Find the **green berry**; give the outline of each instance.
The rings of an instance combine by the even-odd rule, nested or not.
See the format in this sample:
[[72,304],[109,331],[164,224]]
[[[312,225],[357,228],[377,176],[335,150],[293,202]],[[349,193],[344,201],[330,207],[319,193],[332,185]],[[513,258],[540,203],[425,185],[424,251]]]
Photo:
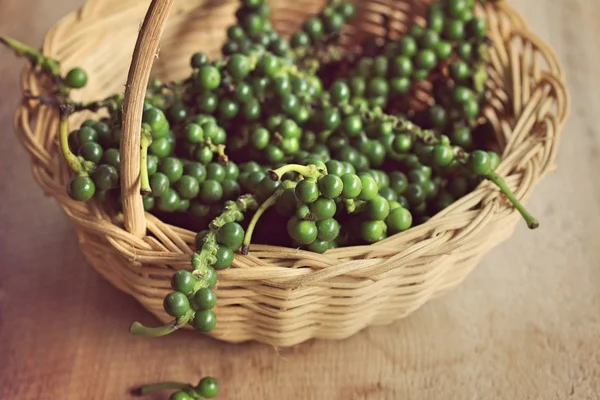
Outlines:
[[219,112],[219,116],[224,120],[230,120],[236,117],[239,111],[239,107],[237,103],[233,100],[228,98],[225,98],[220,101],[218,108]]
[[381,187],[378,192],[379,196],[383,197],[384,198],[389,202],[390,202],[390,210],[391,208],[391,202],[396,202],[398,195],[392,188],[388,187]]
[[411,206],[417,206],[424,202],[426,195],[421,184],[415,183],[409,183],[406,189],[403,194],[403,195]]
[[244,229],[239,223],[235,222],[229,222],[222,226],[219,230],[217,237],[217,242],[230,248],[231,250],[236,251],[241,248],[245,233]]
[[71,180],[68,189],[68,193],[73,200],[84,202],[90,200],[94,195],[96,191],[96,187],[93,180],[87,176],[77,176]]
[[490,151],[488,151],[488,153],[490,157],[490,161],[491,169],[494,170],[499,166],[500,162],[501,161],[499,156],[496,152]]
[[476,174],[484,176],[489,173],[492,169],[492,161],[489,153],[483,150],[476,150],[471,153],[469,157],[468,164],[469,168]]
[[216,258],[217,260],[213,267],[216,271],[229,268],[232,264],[234,260],[234,253],[232,249],[226,246],[222,245],[217,248]]
[[191,143],[199,143],[203,141],[204,139],[204,133],[200,125],[193,123],[192,123],[187,126],[186,125],[185,131],[186,139]]
[[198,52],[194,54],[193,54],[191,58],[190,59],[190,65],[193,69],[197,69],[203,66],[209,62],[209,58],[207,54],[202,52]]
[[371,200],[366,203],[365,213],[367,219],[372,220],[383,220],[389,215],[390,209],[388,200],[381,196],[377,195]]
[[64,79],[64,83],[71,88],[77,89],[82,88],[86,85],[88,80],[87,74],[82,68],[76,67],[68,71],[68,72]]
[[287,224],[286,228],[288,235],[295,241],[304,245],[308,245],[317,239],[318,231],[315,222],[306,220],[302,220],[296,217],[291,217]]
[[429,110],[429,119],[433,126],[437,128],[441,128],[445,126],[447,118],[446,115],[446,111],[443,107],[438,105],[433,105]]
[[217,396],[219,392],[219,388],[218,383],[215,378],[209,377],[203,377],[200,381],[196,389],[201,397],[206,398],[213,398]]
[[468,9],[468,7],[467,0],[448,0],[446,5],[447,7],[447,12],[450,17],[455,18],[461,18],[463,15]]
[[472,136],[471,132],[468,127],[464,126],[458,126],[453,129],[450,136],[452,144],[465,148],[471,147],[472,143]]
[[211,92],[204,92],[198,96],[196,100],[200,110],[204,113],[211,114],[217,110],[219,102],[219,99],[217,95]]
[[402,172],[398,171],[394,171],[390,173],[390,187],[399,195],[403,193],[406,189],[408,185],[408,179],[406,175]]
[[102,146],[97,143],[91,142],[87,142],[82,145],[79,150],[79,155],[86,160],[96,164],[102,159],[103,151]]
[[363,132],[363,124],[360,115],[354,114],[345,118],[342,123],[342,129],[350,136],[356,136]]
[[101,164],[96,168],[92,174],[92,178],[97,189],[102,190],[109,190],[118,187],[119,183],[119,179],[118,170],[114,167],[110,165],[106,164]]
[[165,193],[170,187],[170,182],[168,177],[162,173],[158,172],[150,177],[150,185],[153,196],[158,197]]
[[172,317],[179,318],[186,314],[190,310],[190,306],[189,301],[185,294],[175,291],[167,295],[164,300],[163,303],[164,310]]
[[317,183],[310,181],[306,180],[302,180],[296,185],[295,189],[295,193],[298,199],[304,203],[311,203],[317,200],[319,196],[319,191]]
[[462,86],[458,86],[454,88],[453,93],[453,98],[456,103],[460,104],[464,104],[466,103],[473,98],[473,93],[469,88]]
[[186,270],[178,270],[173,276],[171,280],[171,286],[173,290],[183,293],[186,297],[193,293],[195,286],[198,280],[192,273]]
[[143,112],[142,121],[150,127],[150,131],[153,138],[154,139],[166,138],[169,133],[169,124],[168,120],[163,111],[157,108],[151,107],[153,108],[149,108]]
[[443,37],[450,41],[458,41],[463,39],[465,35],[465,28],[464,24],[461,20],[457,19],[451,19],[447,20],[443,30]]
[[442,167],[448,166],[454,158],[454,153],[451,147],[447,145],[438,145],[434,147],[433,154],[433,160],[436,165]]
[[[277,57],[269,54],[266,54],[260,58],[257,65],[257,69],[263,74],[268,77],[272,77],[278,72],[279,66],[279,61]],[[256,90],[257,88],[255,84],[253,87],[257,93],[260,93],[260,90]]]
[[193,297],[193,301],[198,310],[209,310],[215,307],[217,300],[216,294],[212,289],[208,288],[201,288],[195,293]]
[[310,204],[310,211],[316,221],[324,220],[331,218],[335,215],[337,209],[336,204],[334,200],[323,197],[319,197],[316,201]]
[[349,100],[351,92],[349,86],[344,82],[339,80],[334,82],[330,88],[330,94],[332,99],[335,104],[341,104],[345,103]]
[[261,106],[260,102],[256,99],[252,98],[247,101],[247,102],[243,104],[241,111],[242,114],[247,120],[252,121],[259,119],[261,112]]
[[344,185],[342,179],[338,176],[330,174],[321,177],[318,182],[319,189],[322,195],[328,198],[333,199],[339,197],[342,193]]
[[239,184],[235,180],[231,179],[227,179],[220,183],[223,191],[223,200],[227,201],[228,200],[234,200],[238,198],[241,194],[241,188]]
[[386,226],[383,221],[364,221],[361,223],[360,232],[361,238],[368,243],[373,243],[379,241],[382,236],[385,232]]
[[332,218],[327,219],[323,220],[317,222],[316,225],[318,232],[317,236],[318,240],[326,241],[330,241],[334,240],[338,237],[340,230],[340,225],[338,221]]
[[218,182],[222,182],[227,176],[227,172],[224,166],[219,163],[214,162],[210,163],[206,166],[206,179],[213,180]]
[[80,146],[87,143],[94,142],[98,142],[99,137],[98,132],[93,128],[88,126],[84,126],[78,131],[77,132],[77,136],[73,135],[73,137],[77,137],[77,141]]
[[418,38],[422,36],[425,31],[425,29],[421,26],[415,23],[409,28],[408,34],[413,37],[416,38]]
[[300,31],[293,34],[291,40],[291,44],[293,48],[305,47],[309,45],[310,43],[310,39],[309,35],[305,32],[304,31]]
[[161,160],[159,164],[159,171],[167,176],[170,182],[173,183],[177,182],[183,175],[183,164],[181,160],[177,158],[173,157],[168,157]]
[[457,45],[457,53],[461,59],[466,61],[471,59],[473,52],[473,45],[469,42],[462,42]]
[[357,198],[361,194],[363,187],[362,179],[354,173],[344,173],[341,177],[343,184],[343,190],[341,196],[345,199],[353,199]]
[[269,163],[273,164],[276,163],[281,162],[285,156],[285,154],[282,149],[278,147],[275,145],[269,144],[265,149],[265,155]]
[[410,77],[412,73],[413,69],[413,65],[411,59],[406,56],[399,56],[394,58],[392,66],[392,70],[395,77]]
[[362,172],[359,176],[362,185],[362,189],[358,197],[359,200],[368,201],[373,199],[377,196],[379,188],[375,179],[370,175]]
[[257,37],[266,30],[267,24],[267,20],[258,14],[251,13],[253,14],[246,14],[242,21],[244,26],[251,37]]
[[236,85],[233,96],[237,102],[244,103],[245,103],[252,99],[253,94],[252,90],[252,86],[249,83],[245,82],[240,82]]
[[307,205],[303,204],[298,206],[295,212],[296,217],[300,219],[312,219],[310,208]]
[[317,239],[316,240],[307,246],[307,249],[315,253],[322,254],[326,252],[330,247],[330,242],[324,241]]
[[209,91],[217,89],[221,83],[221,74],[219,70],[215,67],[210,65],[203,65],[198,69],[196,77],[196,82],[201,89]]
[[354,17],[355,13],[355,8],[354,4],[347,2],[341,2],[337,7],[337,11],[347,20],[348,20]]
[[341,117],[338,109],[334,108],[326,108],[322,114],[322,119],[323,127],[327,130],[333,130],[339,126],[341,122]]
[[403,207],[397,207],[391,211],[389,215],[386,219],[386,224],[391,233],[396,233],[404,231],[410,228],[412,224],[412,216],[409,210]]
[[411,82],[410,78],[406,77],[400,77],[398,78],[392,78],[390,82],[390,89],[393,94],[397,94],[398,95],[407,93],[410,90],[411,86]]
[[444,41],[440,41],[435,45],[434,50],[438,60],[444,61],[449,59],[452,55],[453,48],[451,43]]
[[190,162],[185,164],[184,169],[184,174],[192,177],[200,183],[204,181],[207,177],[207,172],[206,168],[203,164],[195,162]]
[[170,395],[169,400],[193,400],[192,397],[185,392],[183,391],[177,391]]
[[216,324],[216,316],[212,310],[204,310],[195,313],[194,320],[193,318],[192,324],[195,330],[199,332],[209,332],[213,330]]
[[367,90],[369,97],[386,97],[389,91],[389,86],[386,79],[379,77],[375,77],[370,80],[368,84]]
[[205,272],[204,276],[203,277],[203,281],[206,282],[209,288],[213,288],[215,285],[217,281],[218,275],[217,277],[217,272],[212,267],[208,267]]
[[338,13],[333,13],[323,18],[324,22],[325,32],[331,33],[338,32],[343,26],[345,22],[345,19],[343,15]]
[[321,39],[324,32],[323,24],[319,18],[315,17],[311,17],[305,21],[303,25],[303,29],[308,35],[314,43],[315,43]]
[[471,98],[467,100],[463,105],[462,103],[462,113],[467,119],[472,120],[474,119],[479,115],[480,109],[479,105],[476,100]]
[[200,189],[200,185],[198,181],[194,177],[186,175],[183,175],[177,183],[177,190],[179,194],[182,199],[189,199],[187,200],[194,199],[198,194]]
[[450,75],[454,80],[458,82],[462,82],[466,80],[470,77],[471,73],[468,63],[463,60],[459,59],[451,64],[449,68]]
[[434,68],[437,62],[437,58],[435,52],[430,49],[422,49],[415,57],[415,67],[422,70],[430,70]]
[[218,202],[222,199],[223,195],[223,189],[220,183],[215,180],[208,179],[200,184],[200,191],[199,196],[200,200],[206,204],[213,204]]
[[227,71],[231,77],[235,80],[241,80],[245,78],[250,72],[250,61],[246,55],[240,54],[233,54],[229,59],[227,65]]
[[433,30],[431,30],[427,29],[419,39],[418,41],[420,45],[421,48],[431,49],[435,49],[440,40],[439,33]]
[[414,56],[417,52],[419,48],[417,42],[412,36],[406,36],[399,40],[399,55],[410,57]]
[[178,209],[180,205],[181,199],[177,191],[173,189],[169,188],[158,197],[157,203],[157,207],[160,211],[167,212],[174,212]]
[[430,11],[428,17],[428,21],[427,25],[429,29],[438,33],[442,31],[444,23],[444,15],[438,10],[434,10],[430,8]]

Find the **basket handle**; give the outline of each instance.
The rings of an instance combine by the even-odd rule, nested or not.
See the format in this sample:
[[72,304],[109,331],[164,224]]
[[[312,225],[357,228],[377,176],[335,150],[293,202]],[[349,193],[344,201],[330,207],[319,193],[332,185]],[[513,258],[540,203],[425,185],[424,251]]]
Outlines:
[[122,119],[122,136],[120,149],[121,167],[121,193],[123,208],[125,229],[137,237],[143,237],[146,233],[146,220],[141,193],[140,170],[140,141],[142,117],[144,100],[152,66],[158,50],[160,40],[166,25],[166,21],[175,0],[152,0],[141,27],[136,43],[128,75],[125,92]]

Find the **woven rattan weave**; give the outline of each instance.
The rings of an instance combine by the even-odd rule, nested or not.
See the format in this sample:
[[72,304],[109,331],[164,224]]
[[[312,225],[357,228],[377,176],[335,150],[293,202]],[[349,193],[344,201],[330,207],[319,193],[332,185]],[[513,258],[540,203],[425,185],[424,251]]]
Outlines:
[[[253,340],[277,346],[291,346],[312,338],[343,339],[368,326],[387,324],[409,315],[428,301],[448,291],[463,281],[489,250],[506,240],[523,220],[492,183],[484,182],[474,191],[422,225],[369,246],[337,248],[320,255],[294,249],[254,245],[247,256],[237,255],[233,267],[219,273],[217,314],[218,322],[211,336],[231,343]],[[132,296],[163,322],[170,320],[162,308],[163,297],[170,291],[169,281],[174,269],[189,268],[195,233],[168,225],[151,215],[129,210],[127,215],[113,215],[92,203],[74,202],[66,193],[69,175],[57,144],[59,117],[53,108],[25,100],[15,114],[15,124],[19,137],[31,155],[34,177],[46,194],[56,200],[68,216],[77,233],[81,250],[91,265],[111,283]],[[488,84],[490,99],[485,113],[496,129],[503,162],[497,170],[520,200],[526,201],[542,178],[553,169],[562,128],[570,109],[562,69],[551,49],[535,35],[508,4],[501,2],[477,9],[487,21],[492,45]],[[91,79],[86,89],[76,93],[76,100],[95,100],[123,90],[140,26],[148,9],[149,1],[129,0],[89,0],[83,8],[66,16],[45,36],[44,53],[61,61],[64,69],[77,65],[87,70]],[[201,50],[216,57],[225,38],[225,28],[233,23],[237,0],[175,0],[162,33],[158,57],[145,61],[153,66],[152,75],[176,80],[189,73],[189,54]],[[378,24],[378,13],[385,12],[392,17],[397,34],[404,32],[407,23],[423,13],[426,1],[368,0],[358,2],[358,20],[347,31],[348,41],[366,32],[383,33]],[[285,34],[294,31],[309,14],[318,12],[324,0],[271,0],[274,27]],[[22,87],[35,95],[45,92],[47,85],[29,67],[22,74]],[[72,124],[77,124],[90,115],[73,116]],[[125,194],[134,204],[139,194]]]

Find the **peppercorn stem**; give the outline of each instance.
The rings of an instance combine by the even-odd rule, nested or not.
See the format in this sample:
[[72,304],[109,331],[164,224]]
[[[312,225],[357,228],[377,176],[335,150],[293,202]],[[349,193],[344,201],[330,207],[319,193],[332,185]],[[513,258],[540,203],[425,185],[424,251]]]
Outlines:
[[177,330],[178,326],[174,323],[170,323],[161,327],[154,327],[156,328],[147,327],[142,324],[138,322],[134,322],[130,328],[130,333],[138,336],[151,337],[158,337],[167,335]]
[[124,96],[122,93],[119,93],[106,98],[102,100],[89,102],[85,103],[79,103],[69,102],[74,111],[87,111],[96,112],[103,108],[107,108],[111,114],[117,111],[120,103],[122,103]]
[[177,382],[161,382],[163,383],[158,383],[143,385],[137,390],[137,395],[145,395],[153,392],[165,390],[193,390],[193,386],[187,383]]
[[80,159],[70,150],[68,140],[69,131],[68,120],[69,112],[67,106],[61,105],[60,108],[60,114],[59,137],[61,151],[66,162],[70,169],[79,175],[86,176],[87,172],[84,167]]
[[11,49],[16,55],[25,57],[31,61],[34,65],[38,65],[54,78],[60,77],[60,65],[57,61],[45,56],[39,51],[15,39],[4,36],[0,36],[0,43]]
[[152,192],[149,181],[149,177],[148,173],[147,164],[148,149],[152,142],[152,137],[150,133],[146,129],[142,129],[141,138],[141,142],[140,163],[141,161],[140,169],[141,189],[140,189],[142,196],[149,196]]
[[192,255],[192,266],[194,270],[194,275],[199,275],[203,276],[206,272],[206,268],[212,265],[216,262],[216,254],[218,247],[216,240],[216,235],[221,227],[230,222],[237,222],[243,220],[245,211],[258,208],[258,204],[255,197],[250,194],[240,196],[236,201],[226,201],[223,213],[209,223],[209,231],[205,237],[201,250]]
[[280,180],[282,176],[289,172],[295,172],[302,176],[306,179],[315,179],[327,173],[327,169],[320,169],[315,165],[312,164],[307,166],[296,164],[290,164],[281,167],[275,170],[269,170],[268,173],[269,177],[274,181]]
[[177,330],[186,324],[194,318],[195,313],[193,310],[189,310],[186,314],[179,318],[167,324],[160,327],[147,327],[142,324],[138,322],[134,322],[130,328],[130,333],[138,336],[151,337],[158,337],[165,336]]
[[[197,276],[205,276],[207,268],[212,265],[216,262],[216,254],[218,249],[218,245],[216,242],[216,232],[211,229],[204,239],[203,245],[199,252],[194,253],[191,263],[194,270],[193,274]],[[207,282],[202,281],[203,285]]]
[[241,250],[241,254],[247,255],[248,253],[251,240],[254,230],[260,218],[264,213],[268,209],[272,206],[275,205],[280,196],[282,195],[285,190],[284,188],[279,188],[266,200],[261,205],[255,213],[250,221],[245,234]]
[[486,174],[482,176],[491,181],[499,187],[500,189],[506,196],[512,204],[520,213],[528,225],[529,229],[535,229],[539,227],[539,223],[526,209],[514,195],[505,183],[504,179],[500,176],[494,171],[491,171]]

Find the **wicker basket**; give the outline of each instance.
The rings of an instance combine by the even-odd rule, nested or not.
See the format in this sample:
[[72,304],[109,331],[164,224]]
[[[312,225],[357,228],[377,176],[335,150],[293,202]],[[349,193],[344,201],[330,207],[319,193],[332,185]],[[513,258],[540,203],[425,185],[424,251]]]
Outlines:
[[[247,256],[237,255],[233,267],[220,273],[217,288],[217,326],[210,336],[229,342],[257,341],[277,346],[291,346],[313,338],[344,339],[369,326],[388,324],[410,314],[430,300],[448,291],[463,281],[488,251],[508,238],[522,219],[491,182],[484,182],[474,191],[422,225],[372,245],[333,249],[322,255],[286,248],[254,245]],[[136,136],[125,131],[121,151],[124,187],[125,214],[113,215],[93,204],[73,202],[66,192],[69,175],[57,144],[59,116],[54,109],[25,100],[16,112],[15,125],[20,138],[32,156],[34,176],[47,195],[56,199],[75,226],[82,252],[93,267],[116,287],[133,296],[163,323],[171,320],[162,310],[162,300],[170,290],[169,281],[175,269],[189,268],[195,233],[171,226],[142,211],[140,195],[135,190],[138,164],[134,161]],[[484,112],[495,127],[503,158],[498,170],[519,200],[526,201],[539,181],[553,169],[560,133],[570,108],[562,70],[551,49],[536,36],[508,4],[501,2],[477,9],[487,21],[493,43],[488,83],[491,98]],[[148,10],[149,1],[129,0],[91,0],[81,9],[64,17],[45,37],[44,53],[61,61],[65,70],[78,64],[88,71],[91,81],[75,100],[95,100],[124,89],[141,23]],[[225,28],[233,23],[238,0],[154,1],[151,21],[145,25],[146,39],[136,51],[134,61],[138,66],[128,85],[133,85],[128,102],[130,125],[141,115],[140,94],[144,88],[146,72],[153,66],[152,75],[176,80],[189,74],[189,55],[200,49],[216,57],[225,38]],[[383,34],[377,17],[383,11],[392,17],[397,34],[404,32],[407,22],[424,13],[426,0],[366,0],[358,2],[358,19],[347,31],[349,39],[367,33]],[[322,7],[324,0],[271,0],[274,27],[287,35],[299,27],[302,20]],[[22,88],[38,95],[45,92],[46,84],[26,66],[22,78]],[[160,40],[160,57],[154,57],[152,46]],[[90,115],[73,116],[72,124],[78,124]]]

